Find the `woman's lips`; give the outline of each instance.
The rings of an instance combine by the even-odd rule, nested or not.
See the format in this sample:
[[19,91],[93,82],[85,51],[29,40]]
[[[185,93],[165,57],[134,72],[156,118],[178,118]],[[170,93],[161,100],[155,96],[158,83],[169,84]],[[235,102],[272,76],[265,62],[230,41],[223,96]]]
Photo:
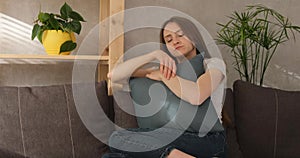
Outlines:
[[184,46],[178,46],[174,48],[176,49],[177,50],[183,47]]

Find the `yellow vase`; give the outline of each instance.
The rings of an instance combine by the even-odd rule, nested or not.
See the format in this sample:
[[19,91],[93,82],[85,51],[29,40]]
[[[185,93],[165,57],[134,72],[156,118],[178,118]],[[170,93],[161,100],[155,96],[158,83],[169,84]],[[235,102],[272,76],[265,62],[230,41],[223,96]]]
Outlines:
[[48,55],[69,55],[70,53],[71,52],[66,52],[58,53],[60,52],[60,48],[63,43],[67,41],[71,40],[74,42],[76,42],[76,39],[74,33],[63,32],[60,30],[45,30],[43,33],[42,40],[44,48]]

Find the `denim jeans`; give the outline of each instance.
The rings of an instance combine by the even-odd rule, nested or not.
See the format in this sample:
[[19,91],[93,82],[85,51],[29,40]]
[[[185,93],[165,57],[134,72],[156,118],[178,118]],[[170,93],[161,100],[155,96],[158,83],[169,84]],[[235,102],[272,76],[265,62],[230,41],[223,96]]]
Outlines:
[[157,132],[148,132],[154,129],[136,128],[138,129],[132,129],[116,131],[112,134],[109,141],[109,145],[112,152],[103,156],[103,158],[111,158],[115,157],[124,158],[156,158],[165,157],[169,151],[175,148],[186,153],[196,157],[204,158],[219,157],[225,157],[225,150],[226,146],[225,137],[225,131],[215,132],[211,132],[207,133],[204,137],[199,137],[198,133],[187,132],[183,132],[175,129],[167,128],[163,128]]

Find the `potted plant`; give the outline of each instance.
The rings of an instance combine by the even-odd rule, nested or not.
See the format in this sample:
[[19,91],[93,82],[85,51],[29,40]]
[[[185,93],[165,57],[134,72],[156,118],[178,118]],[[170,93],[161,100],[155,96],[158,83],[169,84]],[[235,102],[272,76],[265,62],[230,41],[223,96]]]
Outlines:
[[31,40],[35,39],[36,36],[40,42],[44,45],[45,49],[48,54],[62,54],[60,53],[68,54],[75,49],[77,45],[74,33],[80,34],[81,30],[81,22],[86,22],[81,15],[73,10],[67,3],[63,3],[65,4],[60,8],[60,14],[48,13],[39,11],[38,17],[34,22],[35,24],[32,30],[32,35]]
[[247,6],[246,10],[240,13],[235,11],[229,18],[231,19],[225,24],[216,23],[222,28],[218,31],[217,40],[216,38],[217,43],[225,45],[229,47],[229,51],[235,59],[234,64],[235,68],[239,74],[241,80],[247,81],[257,85],[263,86],[264,76],[266,71],[269,64],[279,45],[289,40],[289,36],[292,34],[295,40],[294,32],[300,32],[300,27],[292,24],[289,19],[285,17],[281,14],[274,10],[266,7],[262,5],[253,5],[251,6]]

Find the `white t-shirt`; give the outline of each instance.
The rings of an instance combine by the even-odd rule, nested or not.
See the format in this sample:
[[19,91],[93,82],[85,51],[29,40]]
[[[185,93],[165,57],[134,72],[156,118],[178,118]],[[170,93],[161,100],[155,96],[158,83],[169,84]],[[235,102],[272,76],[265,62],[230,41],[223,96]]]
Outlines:
[[219,119],[222,123],[221,118],[222,118],[221,113],[222,111],[225,93],[226,80],[226,66],[223,60],[218,58],[211,58],[209,59],[205,59],[204,62],[205,71],[207,71],[210,69],[217,69],[221,71],[224,76],[223,80],[222,81],[218,87],[214,90],[211,96],[211,100],[213,104]]

